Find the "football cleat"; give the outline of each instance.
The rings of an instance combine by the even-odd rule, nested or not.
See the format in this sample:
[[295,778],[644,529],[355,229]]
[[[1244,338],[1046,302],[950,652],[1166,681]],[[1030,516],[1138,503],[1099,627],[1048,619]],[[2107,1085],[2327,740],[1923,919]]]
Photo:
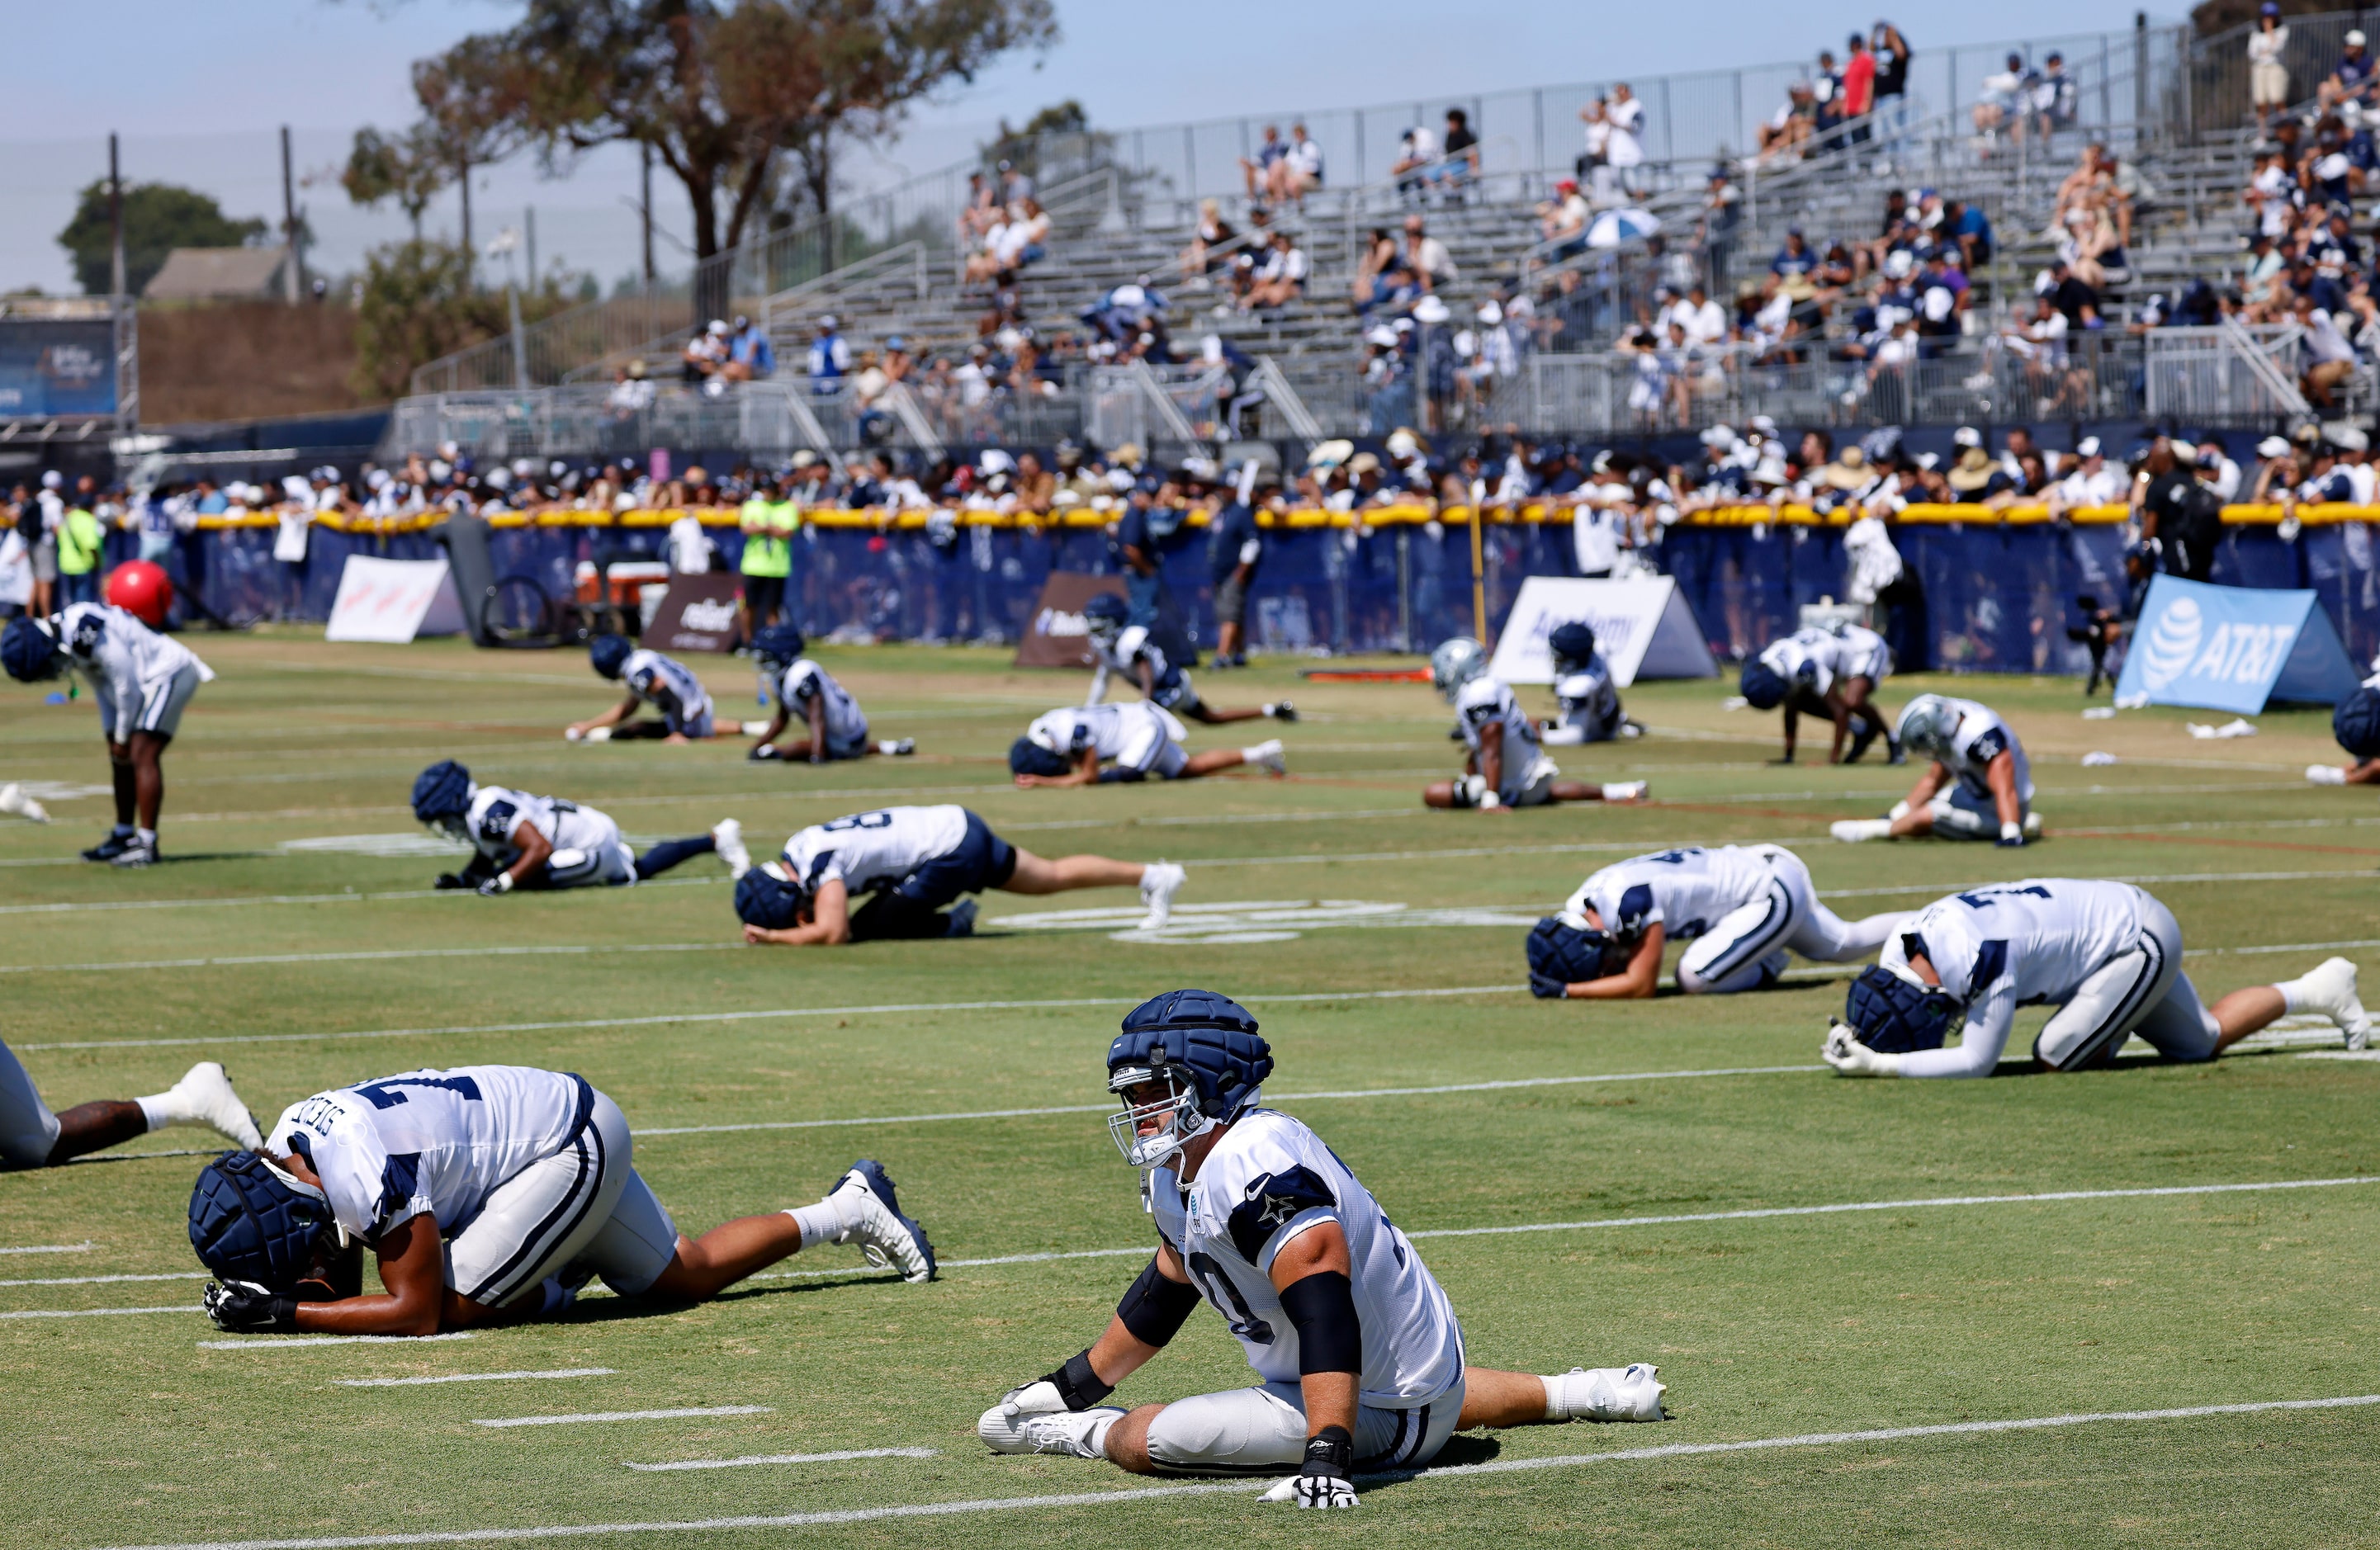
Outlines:
[[1029,1417],[1020,1426],[1026,1446],[1025,1451],[1046,1454],[1062,1454],[1093,1460],[1105,1459],[1103,1446],[1106,1431],[1127,1412],[1117,1407],[1096,1407],[1079,1411],[1063,1411]]
[[2358,996],[2356,963],[2343,957],[2332,957],[2297,980],[2304,1008],[2330,1017],[2345,1033],[2348,1050],[2362,1050],[2369,1042],[2370,1022]]
[[1602,787],[1604,800],[1608,802],[1633,803],[1645,800],[1650,782],[1643,781],[1631,781],[1608,782]]
[[1065,1403],[1056,1386],[1045,1378],[1010,1390],[979,1417],[977,1429],[978,1436],[991,1451],[1004,1455],[1034,1452],[1024,1427],[1034,1417],[1065,1412]]
[[136,838],[108,860],[112,866],[124,868],[144,867],[156,864],[161,858],[154,843],[142,843]]
[[1837,842],[1853,843],[1889,838],[1891,819],[1848,819],[1836,821],[1830,825],[1830,833]]
[[81,858],[88,862],[99,863],[111,862],[133,844],[137,837],[135,830],[129,828],[119,828],[112,830],[98,845],[80,852]]
[[166,1094],[179,1114],[187,1114],[192,1120],[211,1127],[245,1150],[261,1152],[264,1144],[249,1111],[235,1091],[222,1064],[208,1060],[195,1065]]
[[[2306,767],[2305,779],[2312,784],[2342,786],[2347,783],[2347,771],[2341,767],[2319,764]],[[0,810],[6,810],[6,791],[0,791]]]
[[717,854],[728,867],[734,878],[739,879],[752,867],[752,858],[743,841],[739,820],[730,817],[720,821],[711,831]]
[[908,1283],[924,1283],[935,1278],[936,1264],[931,1245],[920,1223],[900,1212],[893,1183],[880,1163],[865,1158],[856,1161],[830,1193],[858,1193],[858,1200],[844,1203],[847,1215],[854,1205],[859,1220],[835,1240],[857,1245],[869,1265],[898,1270]]
[[1897,736],[1887,733],[1887,744],[1888,752],[1888,766],[1904,766],[1907,762],[1907,753],[1902,744]]
[[1266,715],[1281,722],[1295,722],[1298,719],[1297,709],[1291,701],[1284,699],[1262,707]]
[[9,814],[22,817],[35,823],[46,824],[51,820],[44,807],[35,799],[25,793],[18,783],[11,782],[0,787],[0,814]]
[[1285,751],[1280,739],[1271,739],[1247,749],[1248,762],[1263,769],[1275,777],[1281,777],[1286,775]]
[[1602,1422],[1658,1422],[1668,1419],[1661,1403],[1667,1387],[1658,1381],[1658,1366],[1636,1362],[1622,1369],[1572,1369],[1570,1373],[1543,1378],[1548,1393],[1548,1421],[1588,1420]]
[[1180,866],[1164,861],[1146,866],[1139,888],[1141,899],[1148,912],[1137,928],[1148,932],[1160,929],[1169,922],[1175,896],[1186,882],[1186,873]]
[[890,741],[885,746],[885,752],[892,757],[911,757],[915,755],[916,745],[914,738],[905,737]]
[[1879,733],[1879,726],[1872,722],[1864,724],[1861,731],[1854,733],[1842,761],[1846,764],[1854,764],[1860,761],[1873,745]]
[[965,938],[973,936],[979,907],[975,901],[963,899],[950,909],[946,917],[947,922],[946,938]]

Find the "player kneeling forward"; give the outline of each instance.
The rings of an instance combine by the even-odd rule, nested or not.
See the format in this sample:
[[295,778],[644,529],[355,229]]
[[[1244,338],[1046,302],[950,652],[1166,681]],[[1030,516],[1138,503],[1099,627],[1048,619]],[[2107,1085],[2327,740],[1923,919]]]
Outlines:
[[[1262,1474],[1301,1469],[1266,1496],[1308,1508],[1354,1507],[1355,1471],[1427,1466],[1455,1430],[1573,1420],[1660,1421],[1663,1387],[1649,1363],[1543,1377],[1465,1366],[1463,1332],[1446,1296],[1410,1242],[1339,1157],[1303,1122],[1260,1106],[1260,1084],[1275,1065],[1255,1019],[1232,999],[1186,988],[1156,997],[1129,1013],[1107,1055],[1108,1086],[1125,1104],[1110,1127],[1127,1161],[1140,1170],[1160,1242],[1101,1338],[1050,1374],[1011,1390],[978,1420],[978,1435],[998,1453],[1061,1453],[1110,1461],[1133,1473]],[[1250,1387],[1126,1411],[1099,1402],[1168,1343],[1204,1297],[1225,1320],[1261,1381]]]
[[[978,907],[961,896],[990,889],[1032,896],[1103,887],[1136,887],[1148,912],[1139,928],[1151,931],[1167,924],[1174,896],[1186,879],[1183,867],[1168,863],[1138,864],[1084,854],[1045,860],[994,835],[977,814],[957,805],[896,807],[853,815],[805,829],[788,840],[781,859],[741,873],[734,900],[747,944],[835,945],[871,940],[953,938],[971,935]],[[856,911],[851,900],[872,894]]]
[[[2110,881],[2046,878],[1985,887],[1943,898],[1909,920],[1850,988],[1843,1020],[1832,1023],[1823,1048],[1826,1060],[1845,1075],[1990,1076],[2007,1042],[2015,1008],[2045,1003],[2058,1008],[2034,1041],[2034,1058],[2045,1069],[2068,1072],[2104,1063],[2135,1033],[2170,1060],[2203,1061],[2288,1013],[2318,1012],[2342,1028],[2349,1049],[2363,1048],[2370,1026],[2357,994],[2356,966],[2345,958],[2331,958],[2296,980],[2233,991],[2206,1010],[2180,966],[2184,949],[2176,919],[2164,904],[2136,886]],[[1965,1029],[1959,1047],[1944,1047],[1946,1037],[1962,1016]]]
[[[203,1290],[205,1311],[225,1331],[421,1336],[492,1322],[514,1322],[558,1313],[597,1275],[619,1295],[695,1302],[808,1246],[846,1241],[913,1283],[932,1279],[935,1257],[921,1226],[903,1214],[882,1167],[862,1158],[815,1205],[732,1221],[688,1240],[632,1166],[633,1138],[618,1107],[579,1075],[523,1067],[480,1066],[415,1072],[317,1094],[285,1109],[262,1148],[237,1153],[202,1169],[189,1201],[189,1241],[215,1279]],[[383,1293],[361,1294],[361,1249],[374,1250]]]
[[738,878],[750,866],[736,819],[723,819],[709,835],[658,842],[638,856],[623,839],[615,820],[598,810],[561,799],[472,782],[468,769],[453,760],[441,760],[418,777],[411,798],[416,817],[442,836],[471,844],[478,853],[460,874],[442,874],[436,884],[441,889],[474,888],[485,897],[522,889],[565,889],[594,885],[623,886],[651,878],[698,854],[717,853]]
[[1297,718],[1293,705],[1286,700],[1264,704],[1260,708],[1218,710],[1205,704],[1180,666],[1172,662],[1144,625],[1128,625],[1129,612],[1123,598],[1103,593],[1091,599],[1083,611],[1095,655],[1094,682],[1085,703],[1095,706],[1102,702],[1111,674],[1121,674],[1140,691],[1146,701],[1205,724],[1219,724],[1264,718],[1293,722]]
[[[628,692],[620,703],[598,716],[567,726],[565,734],[567,740],[599,742],[618,738],[659,737],[668,744],[680,745],[714,736],[713,704],[697,674],[681,663],[656,651],[636,648],[623,636],[601,635],[589,641],[589,662],[601,678],[624,683]],[[649,703],[659,712],[659,721],[631,721]]]
[[1788,965],[1788,950],[1820,963],[1852,962],[1876,951],[1904,915],[1898,912],[1844,922],[1817,901],[1806,866],[1791,852],[1776,845],[1676,849],[1621,862],[1589,876],[1558,916],[1540,920],[1526,942],[1532,989],[1541,999],[1644,999],[1655,995],[1665,941],[1692,941],[1676,970],[1676,984],[1688,994],[1725,994],[1767,987]]
[[1624,716],[1609,664],[1597,655],[1596,638],[1589,625],[1572,621],[1549,632],[1548,644],[1554,666],[1558,717],[1541,725],[1540,739],[1543,745],[1567,746],[1641,735],[1641,728]]
[[1108,782],[1196,779],[1244,765],[1257,766],[1278,777],[1285,774],[1285,752],[1277,739],[1242,749],[1215,749],[1191,755],[1182,745],[1187,732],[1170,711],[1147,700],[1136,704],[1107,704],[1062,708],[1037,718],[1011,748],[1009,764],[1019,787],[1069,787]]
[[1458,728],[1468,749],[1464,779],[1429,783],[1423,792],[1425,804],[1432,807],[1496,810],[1569,801],[1634,802],[1645,796],[1647,782],[1635,781],[1597,784],[1559,779],[1559,768],[1540,750],[1537,726],[1523,711],[1509,687],[1488,674],[1488,657],[1478,641],[1457,636],[1441,644],[1432,655],[1431,671],[1434,686],[1458,711]]
[[2311,765],[2304,772],[2309,782],[2323,785],[2380,784],[2380,676],[2374,677],[2335,706],[2333,726],[2336,741],[2357,761],[2348,766]]
[[[1740,687],[1747,704],[1761,711],[1783,706],[1783,764],[1794,762],[1799,715],[1806,713],[1828,721],[1833,727],[1828,763],[1856,763],[1880,733],[1888,737],[1888,763],[1901,763],[1905,755],[1899,740],[1888,733],[1883,712],[1871,702],[1874,689],[1889,672],[1890,653],[1880,635],[1858,625],[1841,624],[1807,627],[1771,644],[1742,670]],[[1851,739],[1848,754],[1843,747],[1847,733]]]
[[210,1061],[194,1065],[174,1086],[160,1094],[128,1099],[95,1099],[53,1114],[11,1050],[0,1043],[0,1170],[58,1167],[77,1157],[173,1125],[202,1125],[216,1131],[238,1146],[254,1147],[261,1143],[253,1120],[220,1064]]
[[[807,642],[795,627],[780,624],[761,630],[752,642],[753,654],[761,660],[764,696],[775,700],[776,711],[747,757],[755,760],[806,760],[813,764],[875,755],[907,756],[916,752],[913,739],[870,740],[868,722],[856,699],[817,663],[803,656]],[[780,745],[778,740],[797,711],[808,733],[800,742]]]
[[2034,793],[2026,754],[2013,731],[1998,714],[1977,702],[1928,694],[1916,696],[1902,709],[1898,738],[1906,753],[1932,760],[1907,797],[1884,818],[1839,820],[1830,827],[1835,839],[1848,842],[1931,835],[1963,840],[1996,839],[2002,846],[2020,846],[2041,833],[2040,818],[2029,809]]

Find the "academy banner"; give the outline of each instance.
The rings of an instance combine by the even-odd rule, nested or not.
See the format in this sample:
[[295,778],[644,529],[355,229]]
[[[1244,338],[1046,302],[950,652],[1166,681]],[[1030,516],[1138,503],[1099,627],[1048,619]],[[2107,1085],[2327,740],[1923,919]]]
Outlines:
[[1596,634],[1598,654],[1609,664],[1615,685],[1625,687],[1636,680],[1717,677],[1717,661],[1674,578],[1643,575],[1624,581],[1529,576],[1524,583],[1499,637],[1490,671],[1507,684],[1551,684],[1555,674],[1547,639],[1551,631],[1572,621],[1586,623]]
[[2313,590],[2254,589],[2221,587],[2160,575],[2154,577],[2131,638],[2118,688],[2118,699],[2144,696],[2148,702],[2253,714],[2272,699],[2333,704],[2358,687],[2359,676]]
[[[1099,595],[1127,596],[1121,576],[1054,570],[1050,572],[1019,638],[1014,666],[1088,669],[1095,665],[1083,608]],[[1196,645],[1170,590],[1160,588],[1159,619],[1150,635],[1170,661],[1185,666],[1196,665]]]
[[346,561],[324,635],[325,641],[405,644],[420,636],[455,635],[465,630],[464,614],[446,560],[392,560],[350,553]]

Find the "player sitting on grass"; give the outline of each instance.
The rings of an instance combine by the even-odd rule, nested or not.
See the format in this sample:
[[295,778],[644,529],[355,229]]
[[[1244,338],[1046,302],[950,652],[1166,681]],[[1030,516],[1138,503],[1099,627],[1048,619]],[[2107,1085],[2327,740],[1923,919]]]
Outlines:
[[[955,805],[897,807],[857,814],[803,829],[789,839],[781,858],[740,874],[734,901],[747,944],[832,946],[871,940],[958,938],[971,935],[978,908],[965,895],[993,890],[1035,896],[1093,888],[1136,887],[1148,913],[1139,928],[1151,931],[1165,925],[1186,874],[1171,863],[1138,864],[1083,854],[1049,860],[1012,845],[993,833],[978,815]],[[856,910],[852,900],[872,894]]]
[[[916,752],[913,739],[870,740],[868,721],[856,699],[820,665],[804,655],[806,641],[798,629],[786,624],[761,629],[751,643],[754,655],[761,661],[764,696],[776,702],[774,715],[747,757],[754,760],[804,760],[815,764],[875,755],[907,756]],[[797,711],[808,732],[802,741],[781,745],[778,741]]]
[[[656,651],[635,648],[625,636],[601,634],[589,642],[589,661],[601,678],[625,683],[628,692],[620,703],[594,718],[574,723],[565,730],[567,741],[601,742],[617,738],[658,737],[668,744],[680,745],[714,736],[712,702],[698,676],[685,665]],[[647,703],[659,711],[659,721],[631,721]]]
[[1542,999],[1645,999],[1655,994],[1666,941],[1692,941],[1674,975],[1681,990],[1690,994],[1728,994],[1774,984],[1788,964],[1788,949],[1817,963],[1851,963],[1876,951],[1904,915],[1899,911],[1846,922],[1818,902],[1806,866],[1793,853],[1775,845],[1669,850],[1617,863],[1588,877],[1557,916],[1540,920],[1526,942],[1531,987]]
[[[317,1094],[286,1108],[261,1147],[234,1154],[201,1169],[188,1205],[188,1238],[214,1279],[203,1290],[204,1310],[225,1331],[415,1336],[557,1314],[597,1275],[618,1295],[680,1303],[698,1302],[808,1246],[846,1241],[914,1284],[932,1279],[936,1262],[922,1227],[900,1212],[892,1181],[875,1161],[858,1160],[816,1205],[736,1219],[688,1240],[633,1167],[633,1136],[616,1104],[578,1075],[524,1067],[491,1065],[413,1072]],[[361,1292],[361,1251],[373,1250],[383,1291]]]
[[253,1120],[220,1064],[210,1061],[194,1065],[173,1087],[154,1096],[126,1099],[95,1100],[53,1114],[11,1050],[0,1043],[0,1170],[61,1166],[71,1159],[174,1125],[204,1125],[223,1134],[237,1146],[254,1147],[261,1143]]
[[2309,782],[2323,785],[2353,785],[2380,783],[2380,676],[2366,682],[2334,708],[2333,732],[2340,746],[2355,757],[2355,762],[2345,767],[2319,764],[2307,767],[2305,773]]
[[1641,728],[1625,717],[1609,664],[1598,656],[1593,629],[1585,624],[1572,622],[1551,631],[1547,639],[1555,672],[1554,690],[1560,709],[1556,718],[1541,723],[1540,741],[1544,745],[1577,745],[1641,734]]
[[[1941,899],[1905,922],[1849,990],[1843,1020],[1832,1022],[1822,1050],[1828,1062],[1844,1075],[1991,1076],[2001,1056],[2017,1007],[2046,1004],[2058,1008],[2034,1040],[2034,1058],[2043,1070],[2072,1072],[2105,1064],[2134,1033],[2170,1060],[2203,1062],[2288,1013],[2315,1012],[2338,1024],[2350,1049],[2362,1049],[2370,1025],[2357,995],[2357,967],[2346,958],[2330,958],[2296,980],[2235,990],[2206,1010],[2181,967],[2184,947],[2176,919],[2164,904],[2136,886],[2114,881],[2044,878],[1985,886]],[[1946,1037],[1964,1019],[1961,1046],[1945,1047]]]
[[736,819],[723,819],[709,835],[658,842],[638,856],[623,839],[616,821],[598,810],[561,799],[473,782],[468,769],[450,758],[426,769],[415,782],[411,802],[416,817],[441,836],[472,845],[478,854],[460,874],[443,874],[436,882],[439,889],[473,888],[485,897],[522,889],[555,890],[594,885],[619,886],[648,880],[698,854],[717,853],[737,878],[750,866]]
[[1933,835],[1949,839],[1979,841],[1996,836],[1998,845],[2019,847],[2041,833],[2040,817],[2029,810],[2034,793],[2026,754],[2014,733],[1998,714],[1977,702],[1925,693],[1903,707],[1898,738],[1906,753],[1932,760],[1907,797],[1882,818],[1840,820],[1830,825],[1833,837],[1846,842]]
[[1888,737],[1888,763],[1900,764],[1905,757],[1900,741],[1889,733],[1883,712],[1871,702],[1876,684],[1889,672],[1890,653],[1881,636],[1861,626],[1841,623],[1806,627],[1771,644],[1742,669],[1741,692],[1751,708],[1764,711],[1782,705],[1783,764],[1794,763],[1799,716],[1805,713],[1829,721],[1833,729],[1828,763],[1856,763],[1880,733]]
[[162,757],[199,686],[215,674],[180,642],[156,631],[122,607],[79,601],[51,621],[18,617],[0,631],[0,667],[19,683],[53,680],[70,665],[89,685],[98,708],[110,762],[115,806],[115,826],[99,844],[81,853],[83,859],[128,867],[146,866],[159,860],[157,835],[163,799]]
[[1537,725],[1523,712],[1510,687],[1488,674],[1488,656],[1478,641],[1460,636],[1442,643],[1432,655],[1431,672],[1434,686],[1458,711],[1457,728],[1467,746],[1464,779],[1429,783],[1422,793],[1426,805],[1439,808],[1476,808],[1492,811],[1561,802],[1590,801],[1633,802],[1645,796],[1647,782],[1631,781],[1598,784],[1559,779],[1559,768],[1541,752]]
[[[1275,1065],[1255,1019],[1232,999],[1185,988],[1158,996],[1131,1011],[1107,1054],[1108,1086],[1125,1105],[1109,1127],[1129,1165],[1143,1171],[1143,1194],[1160,1241],[1099,1340],[1046,1375],[1011,1389],[978,1420],[978,1435],[995,1452],[1071,1454],[1140,1473],[1268,1474],[1297,1470],[1265,1496],[1307,1508],[1354,1508],[1354,1474],[1426,1467],[1456,1430],[1556,1422],[1663,1420],[1662,1386],[1649,1363],[1541,1377],[1466,1364],[1463,1332],[1448,1299],[1414,1247],[1336,1154],[1299,1120],[1261,1107],[1260,1084]],[[1256,1386],[1126,1410],[1099,1403],[1170,1342],[1203,1298],[1227,1324],[1260,1380]]]
[[1141,691],[1145,700],[1201,723],[1214,725],[1264,718],[1294,722],[1297,713],[1289,700],[1267,703],[1257,708],[1214,709],[1204,703],[1181,667],[1172,662],[1144,625],[1128,625],[1129,611],[1124,599],[1110,593],[1092,597],[1083,611],[1095,655],[1094,679],[1086,704],[1094,706],[1102,702],[1111,672],[1121,675]]
[[1241,749],[1214,749],[1192,755],[1182,745],[1187,732],[1170,711],[1156,704],[1146,702],[1060,708],[1035,719],[1026,735],[1013,743],[1008,761],[1019,787],[1073,787],[1098,783],[1200,778],[1244,765],[1257,766],[1277,778],[1286,773],[1284,747],[1277,738]]

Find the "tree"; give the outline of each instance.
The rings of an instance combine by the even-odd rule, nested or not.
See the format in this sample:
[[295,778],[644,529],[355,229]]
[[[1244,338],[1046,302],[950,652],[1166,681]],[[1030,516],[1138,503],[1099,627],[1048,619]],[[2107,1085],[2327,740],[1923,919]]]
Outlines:
[[347,163],[339,178],[351,201],[366,208],[394,200],[407,216],[414,240],[421,239],[421,222],[430,203],[457,175],[452,158],[443,155],[423,126],[392,136],[370,127],[357,130]]
[[[128,184],[123,188],[122,206],[128,291],[137,296],[160,269],[173,248],[241,248],[267,236],[268,224],[261,219],[236,220],[224,213],[215,199],[192,189],[167,184]],[[103,296],[112,285],[112,237],[108,183],[101,178],[81,190],[75,216],[56,238],[68,253],[85,295]]]
[[1041,108],[1021,127],[1013,127],[1002,118],[993,139],[978,147],[987,169],[1006,161],[1032,176],[1041,188],[1116,163],[1116,135],[1093,130],[1087,112],[1077,100],[1070,99]]
[[[503,335],[509,328],[508,308],[503,293],[480,290],[472,284],[472,256],[458,244],[414,239],[378,248],[368,254],[357,321],[358,363],[355,386],[359,393],[381,401],[408,393],[412,373],[419,365]],[[532,322],[562,309],[571,298],[562,289],[566,277],[556,270],[519,296],[524,319]]]

